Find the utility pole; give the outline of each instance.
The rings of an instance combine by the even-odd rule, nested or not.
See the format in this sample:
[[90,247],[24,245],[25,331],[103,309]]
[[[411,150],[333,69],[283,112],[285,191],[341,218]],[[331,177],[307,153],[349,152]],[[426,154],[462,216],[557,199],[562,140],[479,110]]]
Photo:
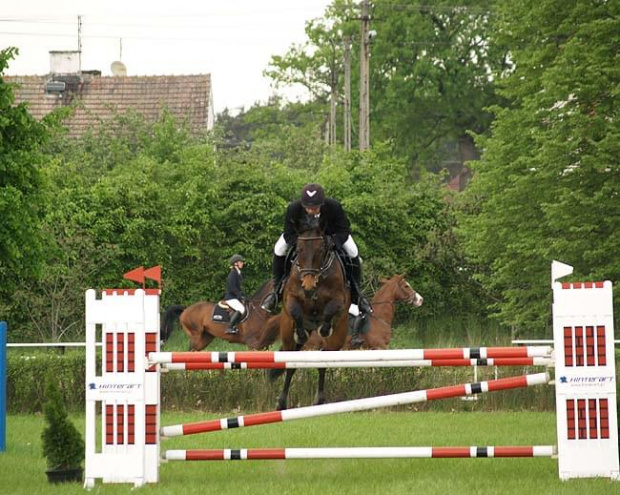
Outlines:
[[81,33],[82,27],[82,16],[78,14],[78,73],[81,74],[81,69],[82,65],[81,61],[82,47]]
[[361,29],[361,45],[360,64],[360,113],[359,124],[360,128],[359,135],[359,148],[362,152],[370,147],[369,110],[369,105],[370,101],[369,96],[369,27],[370,21],[368,0],[362,0]]
[[331,82],[330,80],[331,89],[330,118],[329,139],[328,143],[331,147],[336,144],[336,124],[337,110],[338,88],[338,78],[335,49],[335,45],[333,43],[332,46],[334,48],[332,60],[331,75]]
[[344,40],[344,113],[343,117],[344,147],[345,152],[351,152],[351,36],[346,36]]

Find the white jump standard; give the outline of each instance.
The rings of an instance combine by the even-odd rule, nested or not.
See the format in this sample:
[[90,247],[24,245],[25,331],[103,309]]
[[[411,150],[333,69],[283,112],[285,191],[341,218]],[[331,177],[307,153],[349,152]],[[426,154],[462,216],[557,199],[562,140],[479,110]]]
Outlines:
[[[99,301],[94,290],[86,291],[86,383],[85,488],[93,488],[96,478],[101,478],[104,483],[131,483],[137,486],[158,481],[160,456],[159,443],[159,422],[160,374],[155,367],[149,368],[146,355],[159,349],[159,291],[154,289],[140,290],[114,290],[104,291]],[[102,368],[99,374],[96,368],[99,337],[102,350]],[[101,416],[101,439],[97,442],[97,410]]]
[[[131,483],[138,486],[159,481],[159,463],[166,461],[381,458],[451,458],[548,457],[558,455],[559,478],[602,477],[620,480],[618,448],[612,293],[612,282],[561,284],[555,280],[572,273],[572,267],[554,261],[552,268],[554,346],[460,348],[456,349],[409,349],[382,351],[292,352],[159,352],[159,290],[105,291],[99,300],[93,290],[86,292],[87,357],[86,362],[86,452],[85,487],[92,488],[99,477],[106,483]],[[548,370],[555,369],[557,445],[517,446],[302,448],[181,450],[160,451],[160,438],[272,423],[338,413],[371,409],[549,383]],[[546,365],[547,372],[390,395],[164,427],[160,426],[160,372],[173,370],[398,366],[484,366]],[[98,340],[102,343],[101,372],[96,370]],[[101,434],[98,442],[96,432],[98,409],[101,415]]]

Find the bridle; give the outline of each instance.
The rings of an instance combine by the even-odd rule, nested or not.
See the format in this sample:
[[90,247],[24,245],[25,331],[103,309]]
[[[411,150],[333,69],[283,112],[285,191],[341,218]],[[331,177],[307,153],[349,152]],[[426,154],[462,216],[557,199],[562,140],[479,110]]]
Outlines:
[[[301,268],[299,264],[299,255],[295,261],[295,265],[300,274],[301,279],[307,275],[315,276],[318,280],[332,265],[336,257],[335,251],[327,249],[327,254],[324,253],[327,247],[325,242],[323,244],[323,255],[322,262],[319,268]],[[313,236],[309,237],[298,237],[298,241],[304,241],[326,240],[321,236]]]
[[419,295],[414,289],[410,289],[412,290],[412,292],[411,296],[406,299],[399,300],[385,301],[373,302],[373,306],[386,304],[395,305],[400,303],[409,304],[414,304],[416,300],[417,296],[419,296]]

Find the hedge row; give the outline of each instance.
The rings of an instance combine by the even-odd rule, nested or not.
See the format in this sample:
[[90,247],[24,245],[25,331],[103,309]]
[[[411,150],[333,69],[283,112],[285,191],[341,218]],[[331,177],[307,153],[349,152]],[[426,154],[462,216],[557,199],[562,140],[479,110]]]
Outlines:
[[[264,370],[173,372],[161,374],[162,410],[199,410],[222,413],[272,410],[282,386],[283,378],[270,383]],[[40,355],[36,357],[8,356],[7,404],[10,413],[37,413],[43,410],[45,376],[49,371],[57,380],[69,411],[78,412],[84,410],[85,388],[85,356],[79,352],[63,355]],[[327,398],[331,402],[398,393],[470,382],[474,381],[473,370],[469,368],[348,368],[328,370],[326,385]],[[470,401],[455,399],[413,404],[401,408],[421,410],[554,410],[554,391],[552,387],[538,387],[485,394]],[[311,369],[298,370],[291,388],[289,407],[305,406],[313,403],[318,373]],[[510,376],[539,371],[521,367],[499,369],[499,377]],[[495,378],[493,369],[478,368],[478,381]]]

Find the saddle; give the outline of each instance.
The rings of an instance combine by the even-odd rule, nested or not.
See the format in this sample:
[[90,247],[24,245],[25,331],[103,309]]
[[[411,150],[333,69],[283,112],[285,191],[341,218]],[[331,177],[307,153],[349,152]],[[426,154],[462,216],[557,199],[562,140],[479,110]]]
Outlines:
[[[221,300],[216,304],[214,305],[211,317],[211,320],[216,323],[230,323],[230,318],[234,310],[227,304],[225,300]],[[251,309],[250,305],[247,301],[244,305],[246,309],[245,313],[243,317],[239,322],[239,324],[242,323],[248,319]]]

